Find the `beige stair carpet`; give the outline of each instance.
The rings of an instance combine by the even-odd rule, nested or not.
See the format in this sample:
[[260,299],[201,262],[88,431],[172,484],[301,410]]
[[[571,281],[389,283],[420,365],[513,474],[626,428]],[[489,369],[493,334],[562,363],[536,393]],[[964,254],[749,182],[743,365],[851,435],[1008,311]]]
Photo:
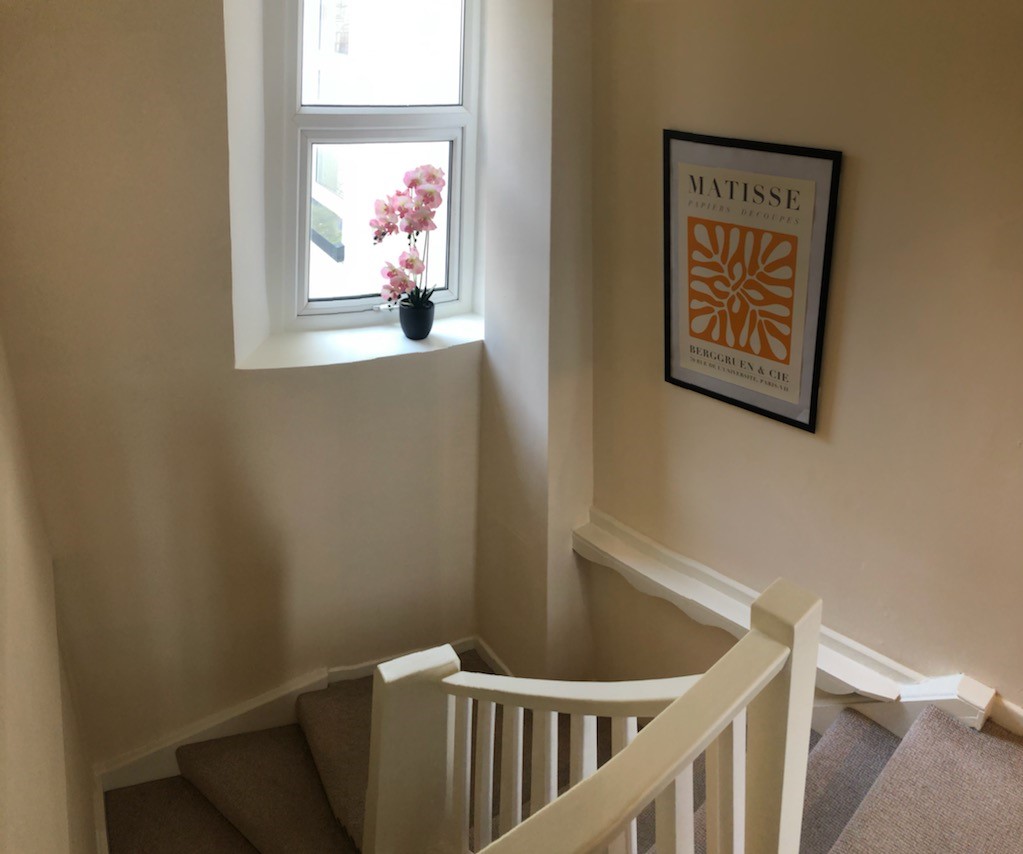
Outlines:
[[342,854],[357,850],[333,815],[304,736],[297,724],[258,732],[228,737],[180,747],[177,752],[180,771],[262,854]]
[[[361,850],[364,831],[364,815],[369,774],[369,754],[372,705],[372,677],[359,679],[337,682],[322,690],[305,693],[297,700],[297,716],[308,743],[325,791],[334,814]],[[459,654],[462,669],[469,672],[492,673],[491,669],[474,649]]]
[[110,854],[226,854],[259,854],[256,850],[234,826],[188,782],[179,776],[106,792],[105,807]]
[[800,852],[804,854],[827,854],[830,850],[898,747],[899,739],[889,731],[857,712],[847,709],[842,711],[811,752],[808,763]]
[[991,723],[978,733],[932,706],[918,718],[831,850],[837,854],[1018,854],[1023,851],[1023,740]]

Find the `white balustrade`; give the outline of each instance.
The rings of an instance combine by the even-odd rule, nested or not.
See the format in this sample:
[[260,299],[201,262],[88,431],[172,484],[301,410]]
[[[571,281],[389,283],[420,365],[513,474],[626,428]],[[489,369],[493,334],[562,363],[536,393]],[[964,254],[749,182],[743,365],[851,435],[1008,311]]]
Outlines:
[[[611,750],[613,755],[617,755],[629,745],[637,735],[637,719],[633,717],[612,718],[611,739]],[[623,834],[616,839],[609,848],[609,854],[638,854],[637,847],[637,824],[636,819],[632,819],[627,826]]]
[[476,851],[481,849],[493,840],[492,823],[494,780],[494,748],[496,707],[494,702],[482,700],[477,702],[474,825],[474,838]]
[[500,833],[506,833],[519,824],[522,819],[522,787],[523,721],[523,708],[515,706],[507,706],[503,708],[501,768],[500,813]]
[[[703,676],[613,683],[557,682],[461,672],[449,646],[382,665],[375,680],[370,787],[367,808],[366,854],[404,854],[410,850],[467,854],[472,816],[472,850],[489,854],[534,854],[538,851],[607,851],[611,854],[638,854],[636,818],[653,801],[657,854],[694,854],[693,761],[706,750],[708,854],[797,854],[820,617],[820,601],[787,582],[776,582],[753,605],[750,632]],[[559,713],[569,715],[569,789],[558,796]],[[524,712],[528,708],[531,722],[530,816],[523,822]],[[501,707],[499,839],[494,830],[495,740],[497,709]],[[611,717],[611,760],[598,769],[597,717]],[[637,717],[654,719],[638,732]],[[475,707],[475,763],[471,761]],[[425,776],[434,773],[441,782],[436,785]]]
[[695,854],[695,827],[693,768],[690,764],[655,798],[655,834],[656,850],[668,854]]
[[534,814],[544,806],[553,801],[557,794],[558,750],[558,716],[556,712],[534,710],[532,714],[531,796],[530,813]]

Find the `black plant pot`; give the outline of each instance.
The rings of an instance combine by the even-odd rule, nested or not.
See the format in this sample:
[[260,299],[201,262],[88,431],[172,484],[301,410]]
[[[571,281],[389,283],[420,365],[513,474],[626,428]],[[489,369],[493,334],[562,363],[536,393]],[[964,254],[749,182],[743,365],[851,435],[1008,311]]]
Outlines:
[[421,340],[427,337],[432,328],[434,317],[434,306],[432,302],[424,307],[418,307],[403,303],[399,304],[399,318],[402,329],[406,337],[412,340]]

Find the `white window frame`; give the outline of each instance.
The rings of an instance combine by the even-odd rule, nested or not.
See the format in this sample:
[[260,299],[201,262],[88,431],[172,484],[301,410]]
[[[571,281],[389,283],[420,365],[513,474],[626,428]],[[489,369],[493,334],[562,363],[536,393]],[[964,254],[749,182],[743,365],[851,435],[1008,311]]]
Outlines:
[[[303,106],[301,51],[305,0],[264,0],[264,74],[266,170],[265,208],[267,293],[272,327],[276,332],[315,331],[393,322],[382,296],[311,301],[308,297],[309,227],[312,145],[318,143],[428,141],[448,141],[452,143],[445,202],[449,210],[448,288],[434,293],[437,317],[470,313],[473,305],[472,272],[474,268],[477,124],[479,95],[480,0],[463,0],[462,104],[455,106],[376,107],[368,106]],[[373,238],[369,223],[373,211],[367,211],[364,234],[368,243]],[[382,187],[381,195],[392,188]]]

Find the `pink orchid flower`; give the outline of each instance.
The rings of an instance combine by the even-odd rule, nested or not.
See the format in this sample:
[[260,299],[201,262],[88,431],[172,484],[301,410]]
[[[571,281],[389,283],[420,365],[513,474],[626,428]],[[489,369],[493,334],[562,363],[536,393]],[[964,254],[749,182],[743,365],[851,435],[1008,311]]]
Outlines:
[[425,265],[416,248],[413,248],[406,252],[401,253],[399,260],[399,266],[412,275],[421,275],[425,270]]
[[380,272],[387,280],[382,289],[382,296],[389,300],[397,300],[413,289],[414,283],[405,271],[388,262],[386,266]]
[[441,189],[445,186],[444,174],[443,170],[429,164],[425,164],[413,170],[406,172],[404,176],[404,183],[409,189],[413,189],[425,184],[433,185]]
[[400,229],[406,233],[412,233],[430,231],[435,230],[437,226],[434,221],[434,212],[429,208],[424,206],[418,207],[402,219]]
[[415,194],[417,205],[422,205],[435,210],[442,204],[441,188],[436,185],[423,183],[416,187]]
[[388,198],[388,203],[398,217],[404,217],[415,208],[415,201],[410,193],[399,191]]

